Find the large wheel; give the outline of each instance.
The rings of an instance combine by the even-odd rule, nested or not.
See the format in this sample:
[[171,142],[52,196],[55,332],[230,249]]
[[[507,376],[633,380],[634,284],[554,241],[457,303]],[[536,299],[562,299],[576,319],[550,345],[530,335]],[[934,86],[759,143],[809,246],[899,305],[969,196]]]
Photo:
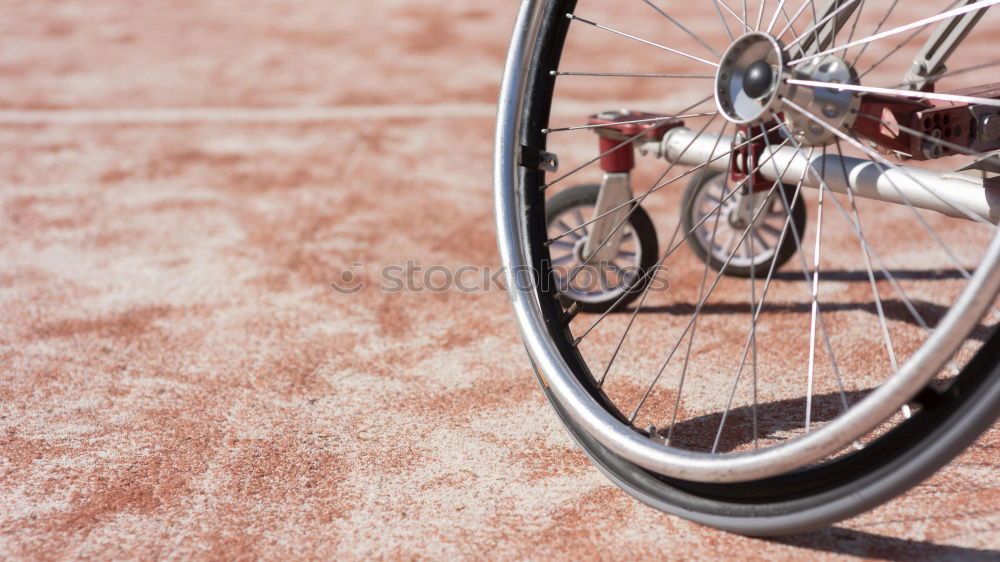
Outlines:
[[[895,205],[832,192],[827,184],[841,155],[871,159],[874,172],[900,171],[898,161],[873,150],[840,121],[820,118],[777,90],[786,76],[842,70],[842,83],[860,84],[835,104],[862,117],[857,96],[867,85],[886,84],[893,63],[902,75],[911,65],[917,47],[914,20],[924,26],[953,17],[895,12],[895,5],[857,9],[857,3],[833,3],[828,16],[808,10],[775,14],[772,7],[741,16],[716,2],[675,12],[654,2],[524,1],[508,57],[498,116],[495,180],[498,245],[508,272],[533,272],[527,279],[510,273],[510,294],[522,336],[546,392],[568,429],[604,473],[630,493],[654,507],[713,526],[749,534],[779,534],[815,528],[866,510],[914,485],[957,454],[997,418],[999,393],[995,299],[1000,287],[1000,243],[994,223],[958,207],[948,213],[976,220],[948,218],[906,202]],[[682,115],[694,138],[730,138],[738,127],[775,125],[783,136],[766,150],[793,149],[825,163],[804,170],[791,190],[777,180],[760,197],[760,212],[780,202],[786,217],[774,246],[781,249],[789,238],[795,249],[786,271],[775,272],[781,260],[748,261],[747,279],[722,276],[710,263],[675,251],[698,230],[684,225],[680,182],[711,163],[690,167],[665,163],[635,195],[655,220],[676,220],[670,242],[661,247],[657,265],[670,272],[671,291],[642,293],[630,311],[569,314],[552,283],[545,190],[588,173],[596,155],[581,152],[582,106],[593,105],[589,113],[660,99],[663,115]],[[983,64],[962,44],[953,56],[967,58],[942,77],[937,92],[961,85],[964,68]],[[959,168],[983,156],[966,149],[953,159],[909,162],[930,171]],[[557,154],[565,172],[553,173],[533,164],[543,153]],[[998,32],[987,17],[964,41],[989,40]],[[811,231],[799,227],[795,206],[802,202],[816,219]],[[814,64],[807,55],[837,47],[837,64]],[[941,136],[923,135],[929,154],[940,155]],[[722,199],[760,190],[734,184]],[[753,215],[739,236],[752,239],[757,215]],[[707,210],[701,217],[711,222],[722,210]],[[934,197],[934,186],[916,181]],[[714,19],[716,33],[703,32]]]

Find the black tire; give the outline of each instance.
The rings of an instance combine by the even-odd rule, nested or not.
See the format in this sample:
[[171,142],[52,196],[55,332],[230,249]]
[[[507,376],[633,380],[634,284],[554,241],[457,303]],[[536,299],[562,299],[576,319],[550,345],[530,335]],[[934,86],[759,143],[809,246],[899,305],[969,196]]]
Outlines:
[[[724,261],[713,255],[698,236],[687,237],[688,246],[702,262],[707,262],[712,269],[719,271],[725,266],[724,275],[747,278],[754,274],[758,276],[770,269],[772,262],[776,261],[775,270],[783,266],[797,251],[794,235],[789,231],[781,245],[770,258],[755,262],[753,270],[748,266],[743,266],[730,262],[727,267]],[[685,233],[693,230],[701,217],[695,217],[694,200],[702,188],[722,175],[716,172],[694,175],[686,187],[682,201],[681,218]],[[788,202],[792,205],[792,220],[790,227],[795,228],[800,238],[804,236],[807,220],[807,212],[801,196],[795,198],[795,185],[782,185]],[[780,206],[783,205],[781,199],[777,198],[774,203]]]
[[[921,398],[924,407],[908,420],[860,451],[839,458],[835,461],[772,478],[735,484],[702,484],[668,478],[648,471],[614,454],[575,425],[559,404],[552,398],[543,382],[542,387],[569,432],[599,469],[613,482],[634,497],[656,509],[723,530],[753,536],[779,536],[814,530],[864,512],[892,499],[920,483],[965,450],[1000,417],[1000,364],[988,353],[980,353],[944,391],[926,389]],[[995,331],[983,348],[985,352],[1000,346],[1000,329]]]
[[[645,210],[639,206],[632,208],[627,221],[636,235],[638,244],[641,249],[639,272],[636,284],[630,288],[623,299],[620,294],[615,294],[607,299],[599,302],[579,302],[580,309],[589,312],[603,313],[610,308],[621,309],[636,299],[656,276],[648,273],[655,265],[658,259],[658,241],[654,225]],[[581,184],[561,191],[546,201],[546,226],[561,214],[576,207],[588,206],[595,207],[601,186],[595,184]],[[571,300],[564,295],[564,300]]]
[[[914,399],[923,405],[916,414],[866,445],[864,449],[772,478],[731,484],[710,484],[670,478],[643,469],[607,449],[574,424],[540,379],[541,385],[568,430],[600,470],[625,491],[656,509],[724,530],[759,536],[791,534],[822,527],[872,508],[915,486],[960,453],[1000,416],[1000,360],[995,351],[1000,345],[1000,333],[997,329],[945,391],[926,390]],[[576,0],[557,0],[546,4],[533,59],[526,81],[528,90],[522,110],[522,145],[539,150],[547,148],[542,130],[548,126],[555,75],[570,20],[565,15],[574,11]],[[629,422],[600,388],[581,355],[564,321],[557,291],[538,282],[541,313],[552,319],[548,328],[550,338],[591,398],[623,423]],[[545,173],[522,166],[520,180],[524,190],[524,209],[530,257],[541,280],[549,276],[544,194]]]

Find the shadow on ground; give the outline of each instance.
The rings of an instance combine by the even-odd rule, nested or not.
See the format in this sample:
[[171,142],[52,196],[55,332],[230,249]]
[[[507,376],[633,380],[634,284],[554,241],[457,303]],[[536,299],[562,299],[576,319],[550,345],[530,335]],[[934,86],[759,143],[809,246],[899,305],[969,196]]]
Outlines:
[[[774,439],[784,432],[803,428],[807,403],[804,397],[757,404],[756,411],[759,439]],[[674,447],[695,451],[711,451],[711,444],[706,444],[705,435],[715,436],[723,419],[723,411],[688,419],[676,425],[672,441]],[[725,423],[717,451],[724,453],[753,442],[753,425],[754,409],[750,406],[742,406],[730,410],[725,417]],[[861,400],[875,389],[867,389],[844,393],[828,393],[813,396],[811,418],[813,422],[827,422],[837,417],[844,411],[845,405],[850,406]]]
[[1000,551],[938,544],[926,541],[904,539],[838,527],[834,527],[819,531],[769,539],[764,539],[770,542],[838,554],[877,558],[895,561],[931,560],[935,561],[950,560],[1000,560]]
[[[931,328],[935,327],[948,311],[948,307],[918,299],[911,299],[907,302],[901,299],[881,299],[883,311],[887,319],[919,326],[923,323]],[[954,269],[944,270],[897,270],[890,272],[895,280],[952,280],[965,278],[961,272]],[[844,311],[863,311],[875,316],[879,314],[875,300],[864,302],[820,302],[820,310],[833,312]],[[648,314],[692,315],[695,311],[696,302],[674,303],[675,304],[643,307],[639,313]],[[854,270],[832,270],[822,272],[822,279],[826,281],[855,282],[869,282],[868,271]],[[721,303],[706,302],[701,309],[702,314],[747,314],[747,302]],[[812,309],[811,302],[804,300],[791,303],[765,303],[765,310],[777,313],[811,314]],[[993,328],[980,323],[968,337],[984,342]],[[779,272],[774,275],[775,280],[795,282],[805,280],[800,274],[789,272]],[[618,312],[631,314],[635,308],[629,308]],[[882,280],[885,276],[877,275],[877,280]]]

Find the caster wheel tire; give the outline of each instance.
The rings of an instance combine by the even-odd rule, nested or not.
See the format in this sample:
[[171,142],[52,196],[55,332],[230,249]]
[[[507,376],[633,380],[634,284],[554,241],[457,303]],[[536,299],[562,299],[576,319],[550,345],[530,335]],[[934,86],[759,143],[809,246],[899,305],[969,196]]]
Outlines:
[[[792,221],[790,227],[795,228],[800,239],[804,235],[807,219],[806,209],[801,196],[795,197],[795,186],[783,185],[785,199],[776,193],[766,200],[754,200],[750,216],[764,205],[764,209],[760,211],[750,235],[741,241],[739,237],[750,221],[741,221],[740,204],[750,209],[746,196],[732,196],[724,201],[728,188],[725,174],[717,173],[696,174],[686,187],[682,204],[682,219],[685,232],[695,231],[688,239],[689,248],[704,262],[718,272],[725,266],[724,274],[737,277],[765,276],[774,261],[776,270],[784,265],[796,252],[795,238],[790,230],[782,239],[781,235],[787,216],[785,200],[792,206]],[[716,215],[720,219],[716,226]],[[709,214],[714,216],[703,220]]]
[[632,207],[627,222],[622,228],[622,237],[617,251],[611,259],[598,262],[584,258],[584,249],[592,229],[592,220],[600,188],[598,184],[585,184],[571,187],[556,194],[546,202],[546,223],[553,236],[569,231],[566,235],[552,242],[550,252],[553,273],[564,304],[578,303],[582,311],[601,313],[613,309],[621,309],[637,298],[645,288],[656,280],[656,274],[652,270],[658,259],[658,242],[654,225],[646,212],[640,207]]

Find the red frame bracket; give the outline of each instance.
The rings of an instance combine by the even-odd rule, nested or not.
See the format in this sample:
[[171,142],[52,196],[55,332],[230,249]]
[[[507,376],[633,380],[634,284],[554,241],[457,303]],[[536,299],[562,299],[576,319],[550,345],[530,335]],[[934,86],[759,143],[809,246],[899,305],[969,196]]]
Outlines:
[[[944,144],[931,141],[924,136],[942,139],[948,143],[979,152],[985,152],[1000,149],[1000,139],[980,139],[978,119],[982,113],[996,113],[1000,111],[994,107],[959,102],[890,96],[879,94],[865,94],[861,99],[857,117],[851,128],[857,135],[873,142],[886,153],[893,152],[902,157],[915,160],[925,160],[963,153]],[[1000,99],[1000,82],[948,93],[992,99]]]
[[[666,115],[630,110],[615,110],[592,115],[588,122],[591,126],[598,125],[592,129],[599,136],[600,165],[605,172],[616,173],[631,171],[635,167],[634,148],[635,143],[660,142],[668,130],[684,125],[682,120],[671,119]],[[632,142],[622,145],[622,142],[636,136]]]

